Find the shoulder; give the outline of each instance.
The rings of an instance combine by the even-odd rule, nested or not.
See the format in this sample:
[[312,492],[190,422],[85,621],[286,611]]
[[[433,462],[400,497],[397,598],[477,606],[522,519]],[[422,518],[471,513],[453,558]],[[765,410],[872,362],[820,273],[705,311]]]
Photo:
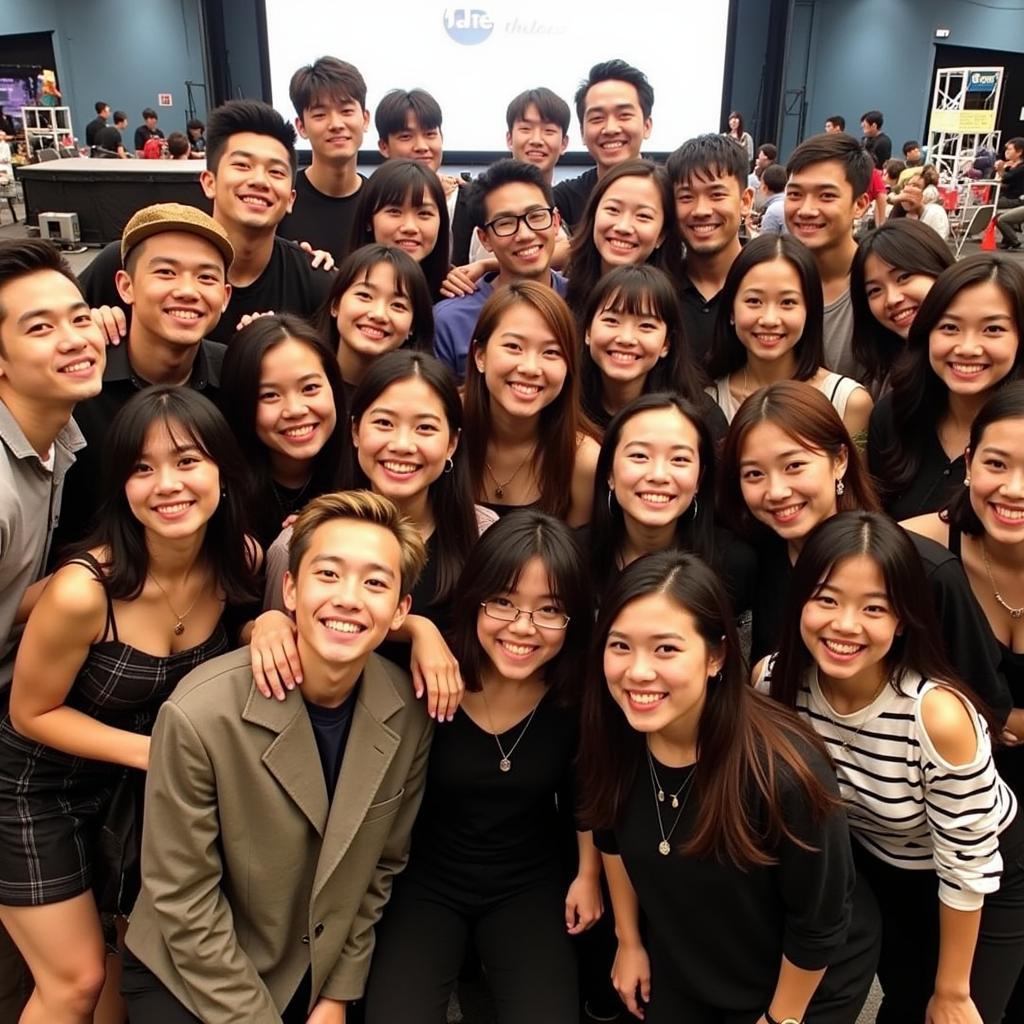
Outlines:
[[899,524],[909,533],[927,538],[944,547],[948,547],[949,539],[949,524],[942,519],[938,513],[931,513],[904,520]]
[[191,719],[202,718],[207,711],[223,712],[228,709],[240,711],[248,697],[252,684],[250,650],[246,646],[204,662],[185,676],[166,703],[181,709]]
[[851,382],[848,386],[849,394],[847,401],[847,411],[865,415],[869,413],[874,404],[870,394],[860,383],[850,378],[845,378]]
[[966,765],[974,761],[978,751],[978,740],[975,715],[967,706],[964,698],[947,687],[936,685],[926,690],[920,701],[919,721],[936,752],[943,760],[952,765]]
[[[942,570],[954,572],[966,582],[960,561],[946,546],[929,536],[925,535],[910,527],[905,522],[900,524],[904,528],[918,552],[928,576],[932,576]],[[930,517],[923,516],[915,518],[912,522]]]
[[591,474],[595,471],[598,457],[600,453],[600,447],[596,440],[588,434],[580,434],[577,443],[575,466],[576,471]]
[[99,634],[106,620],[108,603],[103,585],[90,568],[78,562],[73,562],[64,565],[55,572],[40,597],[33,614],[38,617],[50,620],[53,625],[59,625],[62,634],[87,632]]

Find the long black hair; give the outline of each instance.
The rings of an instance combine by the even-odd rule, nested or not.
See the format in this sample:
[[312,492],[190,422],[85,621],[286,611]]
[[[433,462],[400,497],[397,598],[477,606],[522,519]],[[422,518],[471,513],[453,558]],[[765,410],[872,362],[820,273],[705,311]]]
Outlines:
[[[437,590],[430,601],[435,604],[448,600],[452,595],[468,553],[478,538],[478,528],[466,460],[460,443],[453,453],[450,467],[428,486],[428,496],[434,520],[437,541],[435,547]],[[384,355],[371,364],[352,397],[351,421],[356,429],[366,412],[386,389],[402,381],[418,378],[430,387],[441,403],[451,436],[457,439],[462,429],[462,404],[452,372],[433,356],[411,351],[398,350]],[[355,486],[369,488],[370,484],[354,458]]]
[[243,605],[259,599],[259,589],[253,567],[253,544],[248,535],[247,500],[248,490],[243,458],[233,434],[222,413],[206,398],[192,388],[157,385],[138,391],[114,416],[104,440],[102,455],[102,501],[92,533],[68,552],[63,561],[76,559],[91,549],[102,548],[110,554],[103,566],[108,592],[113,599],[133,600],[141,594],[150,566],[144,528],[132,512],[124,490],[141,458],[148,431],[155,426],[164,426],[176,444],[192,443],[218,468],[221,490],[220,502],[206,526],[201,552],[202,561],[212,569],[215,586],[224,592],[227,604]]

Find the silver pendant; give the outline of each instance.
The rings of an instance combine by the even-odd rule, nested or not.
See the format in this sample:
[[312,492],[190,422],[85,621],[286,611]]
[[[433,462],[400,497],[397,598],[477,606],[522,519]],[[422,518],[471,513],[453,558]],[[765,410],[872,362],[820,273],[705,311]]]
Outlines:
[[667,839],[663,839],[658,846],[658,850],[660,854],[664,856],[669,856],[671,849],[670,844]]
[[174,625],[173,631],[175,635],[180,636],[184,633],[185,629],[184,623],[180,620]]
[[503,757],[499,763],[499,768],[501,772],[506,773],[511,770],[511,763],[508,757]]
[[677,794],[673,794],[671,798],[671,805],[673,809],[679,809],[679,802]]
[[665,799],[665,795],[663,790],[659,788],[657,792],[657,797],[658,801],[663,803]]

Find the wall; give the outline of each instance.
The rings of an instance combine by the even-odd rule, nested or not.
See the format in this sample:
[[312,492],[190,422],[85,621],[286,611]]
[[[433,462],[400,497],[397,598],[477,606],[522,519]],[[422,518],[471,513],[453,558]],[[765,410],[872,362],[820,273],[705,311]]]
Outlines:
[[[198,0],[50,0],[0,0],[0,24],[4,33],[52,31],[58,78],[65,105],[70,106],[77,136],[83,140],[85,124],[94,117],[93,103],[102,98],[128,114],[130,132],[141,122],[140,111],[147,105],[158,110],[163,131],[184,130],[186,102],[185,80],[203,81],[204,65]],[[173,107],[157,108],[158,92],[171,92]],[[202,107],[202,92],[197,90],[197,106]]]

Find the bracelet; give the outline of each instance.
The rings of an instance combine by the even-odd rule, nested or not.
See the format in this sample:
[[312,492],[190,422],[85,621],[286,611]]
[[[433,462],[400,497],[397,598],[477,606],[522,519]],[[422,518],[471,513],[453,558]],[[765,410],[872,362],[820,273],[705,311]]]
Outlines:
[[792,1017],[787,1017],[780,1020],[773,1017],[769,1008],[766,1008],[763,1015],[767,1024],[802,1024],[802,1022],[796,1018]]

